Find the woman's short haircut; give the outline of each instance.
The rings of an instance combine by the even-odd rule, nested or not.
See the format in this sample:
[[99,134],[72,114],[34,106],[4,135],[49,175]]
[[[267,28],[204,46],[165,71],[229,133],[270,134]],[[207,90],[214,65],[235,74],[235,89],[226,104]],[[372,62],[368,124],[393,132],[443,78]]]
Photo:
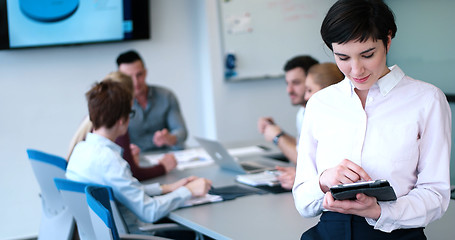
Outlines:
[[89,116],[95,130],[101,127],[112,128],[120,118],[128,119],[131,109],[132,95],[121,83],[106,79],[98,83],[97,83],[85,94],[88,102]]
[[397,29],[393,12],[390,9],[382,0],[339,0],[331,7],[323,21],[320,32],[323,40],[328,47],[333,51],[332,44],[333,43],[343,44],[352,40],[359,40],[360,42],[364,42],[371,38],[374,40],[382,40],[385,47],[387,48],[388,39],[388,35],[395,36]]

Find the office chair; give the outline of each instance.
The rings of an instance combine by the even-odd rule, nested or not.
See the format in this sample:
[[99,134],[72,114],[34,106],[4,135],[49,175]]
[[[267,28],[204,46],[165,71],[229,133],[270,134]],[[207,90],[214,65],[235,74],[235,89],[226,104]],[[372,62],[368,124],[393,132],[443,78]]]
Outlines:
[[[78,233],[81,240],[85,240],[96,239],[95,233],[92,226],[86,198],[85,188],[88,186],[97,186],[106,188],[108,192],[108,195],[113,216],[116,226],[118,234],[129,234],[126,224],[119,210],[111,187],[97,184],[88,184],[67,179],[56,178],[54,181],[61,194],[64,201],[68,206],[76,221]],[[186,228],[174,223],[168,223],[156,224],[150,223],[146,225],[144,232],[153,235],[155,231],[162,230],[170,231],[171,230],[189,230]]]
[[41,192],[40,194],[42,205],[42,214],[38,238],[41,240],[52,239],[71,239],[74,231],[74,222],[73,217],[68,208],[64,203],[60,194],[54,183],[54,178],[65,178],[65,173],[67,164],[66,160],[60,157],[31,149],[27,149],[27,153],[35,176],[40,187]]
[[89,212],[91,219],[91,223],[95,233],[96,239],[109,239],[113,240],[122,239],[146,239],[163,240],[168,238],[161,238],[163,237],[153,236],[132,234],[124,235],[123,234],[119,235],[113,216],[111,207],[108,188],[99,186],[89,185],[85,188],[87,203],[89,207]]
[[[60,192],[64,201],[68,206],[76,221],[78,228],[78,232],[81,239],[95,239],[95,237],[92,226],[90,220],[90,216],[88,211],[88,207],[85,194],[85,187],[89,185],[85,183],[74,181],[67,179],[63,179],[57,178],[54,179],[56,187]],[[109,196],[113,212],[113,216],[115,220],[117,229],[120,234],[127,234],[128,232],[127,227],[117,207],[113,193],[111,188],[107,186],[103,186],[108,189]],[[96,184],[89,184],[92,185],[98,185]]]
[[85,192],[85,188],[87,184],[69,180],[67,179],[55,178],[54,181],[57,188],[59,190],[64,202],[68,207],[70,211],[76,222],[77,228],[78,233],[81,240],[95,240],[96,238],[91,222],[90,215],[88,211],[88,206],[86,200]]

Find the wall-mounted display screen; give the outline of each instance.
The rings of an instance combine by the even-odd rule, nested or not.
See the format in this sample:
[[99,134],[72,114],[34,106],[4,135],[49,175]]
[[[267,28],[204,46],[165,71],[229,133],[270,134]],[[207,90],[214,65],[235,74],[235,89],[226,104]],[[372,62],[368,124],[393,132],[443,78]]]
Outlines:
[[0,49],[8,49],[80,44],[145,39],[150,39],[149,14],[149,0],[0,0]]

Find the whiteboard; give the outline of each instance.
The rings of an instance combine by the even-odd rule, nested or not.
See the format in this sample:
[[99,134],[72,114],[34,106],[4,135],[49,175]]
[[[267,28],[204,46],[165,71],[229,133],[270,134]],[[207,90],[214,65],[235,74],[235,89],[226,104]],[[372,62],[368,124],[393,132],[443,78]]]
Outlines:
[[284,73],[282,69],[287,60],[297,55],[308,54],[321,62],[334,61],[332,53],[325,45],[320,35],[320,27],[327,11],[336,0],[220,0],[220,17],[222,44],[225,60],[228,54],[235,56],[235,68],[231,70],[226,69],[225,80],[235,81],[251,79],[278,78],[282,77]]

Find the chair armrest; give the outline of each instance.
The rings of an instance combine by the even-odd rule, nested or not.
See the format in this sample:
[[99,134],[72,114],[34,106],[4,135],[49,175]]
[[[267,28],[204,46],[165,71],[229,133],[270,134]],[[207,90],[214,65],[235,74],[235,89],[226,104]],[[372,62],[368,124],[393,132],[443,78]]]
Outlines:
[[183,226],[173,223],[162,223],[158,224],[144,223],[139,226],[138,229],[142,231],[160,231],[164,230],[169,231],[187,230],[191,230]]
[[126,239],[145,240],[170,240],[172,239],[156,236],[145,235],[135,234],[121,234],[119,235],[120,239]]

